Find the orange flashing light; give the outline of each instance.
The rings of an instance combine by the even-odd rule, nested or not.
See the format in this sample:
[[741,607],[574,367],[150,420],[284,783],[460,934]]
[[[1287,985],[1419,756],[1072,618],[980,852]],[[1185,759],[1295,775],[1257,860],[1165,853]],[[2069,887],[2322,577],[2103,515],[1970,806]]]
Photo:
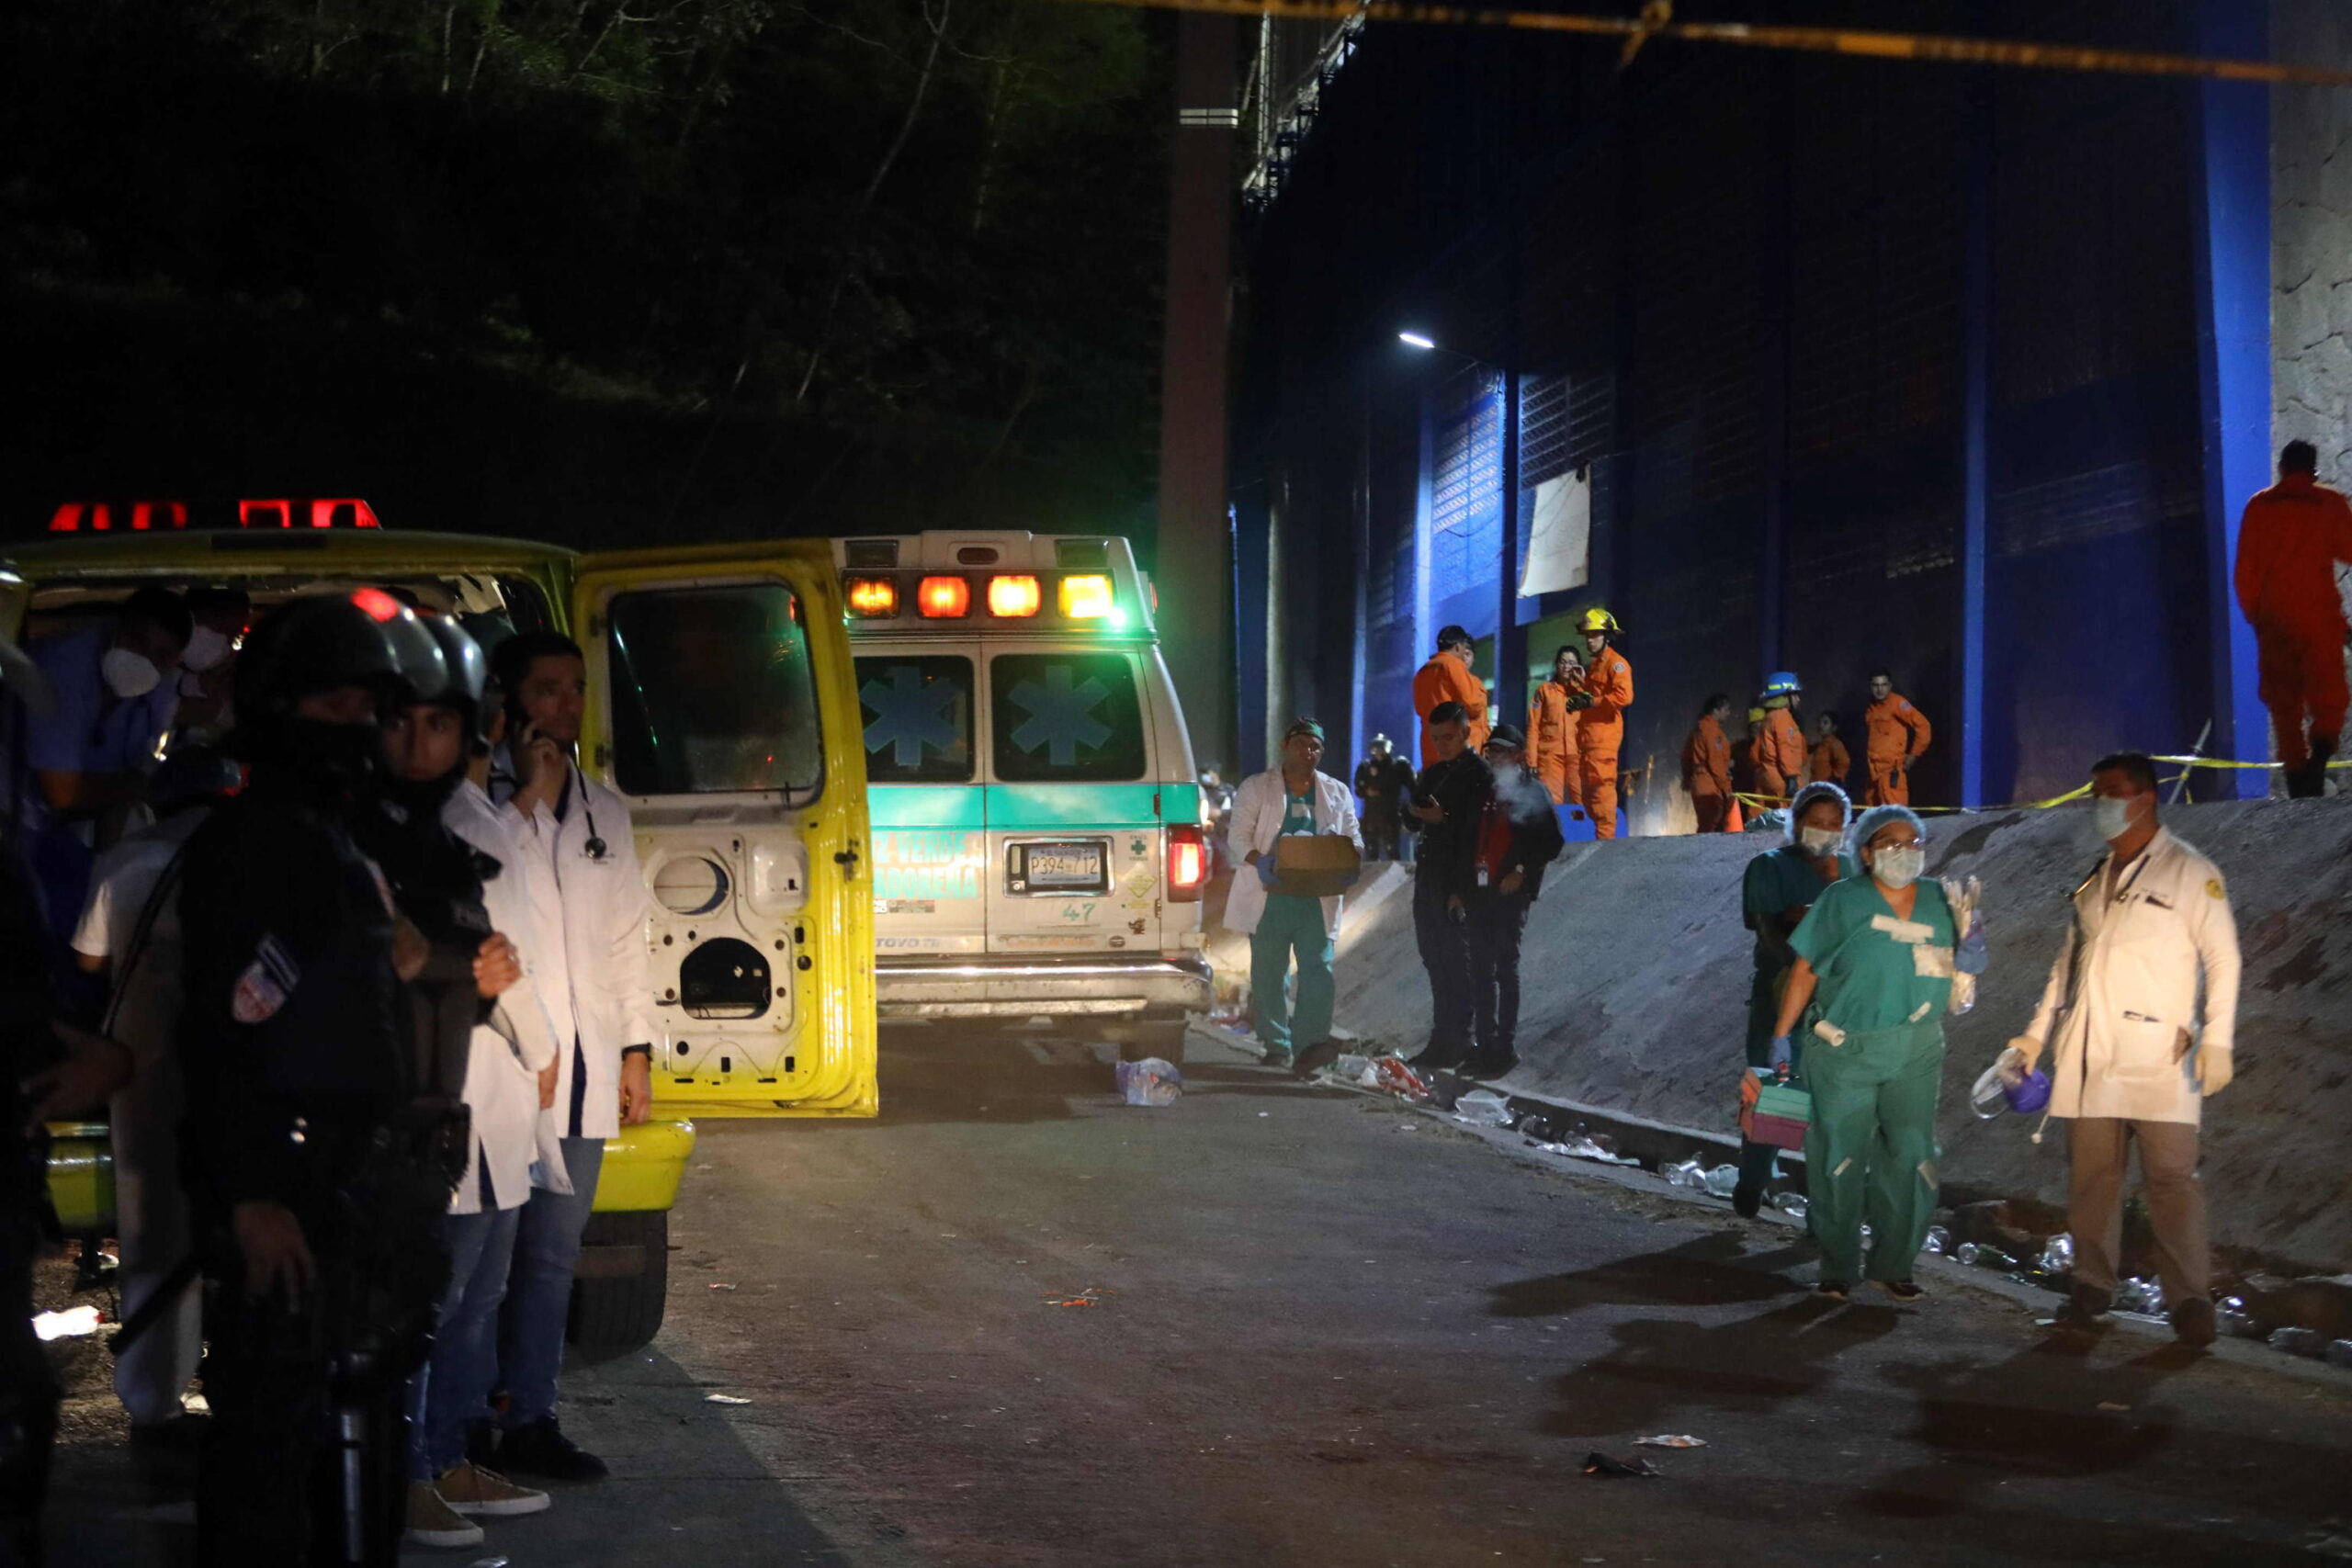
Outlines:
[[845,580],[845,590],[849,609],[854,615],[864,618],[892,617],[899,613],[899,598],[897,583],[893,579],[859,577]]
[[398,619],[406,609],[400,600],[379,589],[372,587],[363,587],[352,592],[350,601],[377,622],[383,623]]
[[1039,581],[1035,575],[993,576],[989,582],[988,605],[990,615],[1001,618],[1024,618],[1036,616],[1042,605],[1042,593]]
[[1107,575],[1090,575],[1065,576],[1058,584],[1058,604],[1061,615],[1068,619],[1102,619],[1110,616],[1115,607],[1112,581]]
[[939,576],[922,578],[918,590],[918,610],[925,618],[960,618],[969,614],[971,602],[970,582],[960,577]]

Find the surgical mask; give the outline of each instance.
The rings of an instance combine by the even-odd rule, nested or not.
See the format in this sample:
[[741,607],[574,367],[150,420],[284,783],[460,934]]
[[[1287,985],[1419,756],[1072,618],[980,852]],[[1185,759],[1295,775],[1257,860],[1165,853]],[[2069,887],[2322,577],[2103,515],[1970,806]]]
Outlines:
[[227,636],[211,627],[199,626],[192,633],[182,654],[182,664],[187,669],[199,673],[209,671],[220,666],[231,654],[232,644]]
[[2128,833],[2134,825],[2133,802],[2128,799],[2110,797],[2096,797],[2093,802],[2094,822],[2097,833],[2103,841],[2111,841]]
[[1840,830],[1816,828],[1804,828],[1800,830],[1800,844],[1806,854],[1816,859],[1826,858],[1838,850],[1844,837]]
[[1891,848],[1876,852],[1871,870],[1874,877],[1886,886],[1898,890],[1911,886],[1924,873],[1926,857],[1924,850],[1912,848]]
[[127,700],[139,698],[153,691],[161,682],[161,673],[154,662],[129,649],[115,648],[106,650],[101,660],[101,675],[107,686],[117,697]]

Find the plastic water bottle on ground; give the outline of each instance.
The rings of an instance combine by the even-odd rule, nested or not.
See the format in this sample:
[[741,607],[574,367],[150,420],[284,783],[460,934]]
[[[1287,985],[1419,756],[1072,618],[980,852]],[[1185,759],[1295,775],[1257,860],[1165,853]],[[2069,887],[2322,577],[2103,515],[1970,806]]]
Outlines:
[[1324,1070],[1332,1077],[1343,1083],[1358,1083],[1363,1081],[1371,1064],[1371,1059],[1357,1054],[1343,1053]]
[[2324,1359],[2332,1365],[2346,1368],[2352,1368],[2352,1338],[2337,1338],[2330,1341],[2325,1348]]
[[1771,1201],[1774,1208],[1794,1219],[1802,1220],[1806,1217],[1809,1210],[1808,1201],[1804,1194],[1793,1191],[1782,1191],[1772,1198]]
[[1939,1225],[1931,1225],[1927,1233],[1922,1248],[1924,1253],[1935,1255],[1946,1255],[1951,1251],[1951,1233],[1946,1227]]
[[2221,1333],[2235,1337],[2249,1338],[2257,1337],[2256,1325],[2245,1301],[2239,1296],[2225,1296],[2216,1303],[2217,1326]]
[[1664,1168],[1661,1173],[1671,1186],[1690,1190],[1704,1190],[1706,1183],[1706,1169],[1699,1158],[1693,1157]]
[[2048,1239],[2038,1259],[2038,1268],[2050,1274],[2066,1274],[2071,1272],[2075,1262],[2075,1250],[2070,1234],[2062,1233]]
[[2299,1326],[2282,1326],[2272,1333],[2267,1341],[2272,1348],[2290,1354],[2307,1357],[2319,1357],[2325,1353],[2328,1343],[2324,1336],[2317,1331]]
[[1738,1184],[1740,1173],[1736,1165],[1726,1163],[1707,1171],[1704,1179],[1705,1190],[1714,1197],[1729,1199]]
[[1117,1063],[1115,1069],[1115,1083],[1126,1103],[1133,1106],[1163,1107],[1175,1104],[1182,1098],[1183,1079],[1181,1070],[1163,1058],[1149,1058],[1139,1061]]
[[2115,1292],[2114,1305],[2117,1310],[2151,1316],[2162,1316],[2165,1309],[2165,1299],[2161,1284],[2156,1280],[2135,1277],[2123,1280]]

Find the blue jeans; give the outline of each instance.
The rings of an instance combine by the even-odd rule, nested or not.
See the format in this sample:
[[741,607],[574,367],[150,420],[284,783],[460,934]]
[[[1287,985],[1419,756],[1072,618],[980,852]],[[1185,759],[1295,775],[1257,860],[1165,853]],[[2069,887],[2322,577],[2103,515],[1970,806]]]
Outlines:
[[516,1427],[552,1416],[564,1347],[573,1272],[600,1173],[605,1146],[603,1139],[564,1137],[560,1148],[574,1192],[569,1196],[535,1189],[521,1211],[500,1331],[500,1365],[508,1403],[503,1425]]
[[442,1233],[451,1257],[450,1286],[437,1310],[429,1361],[409,1382],[410,1479],[433,1481],[465,1458],[467,1426],[488,1416],[488,1402],[498,1370],[497,1336],[501,1303],[504,1299],[522,1207],[469,1214],[447,1214],[442,1219]]

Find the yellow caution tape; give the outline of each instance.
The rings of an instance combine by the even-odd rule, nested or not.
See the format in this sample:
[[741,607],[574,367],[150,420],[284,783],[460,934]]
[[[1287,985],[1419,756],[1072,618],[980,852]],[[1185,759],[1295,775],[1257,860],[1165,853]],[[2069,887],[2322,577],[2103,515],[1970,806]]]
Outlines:
[[[1966,814],[2017,810],[2047,809],[2087,797],[2093,786],[2087,782],[2076,788],[2043,800],[1974,807],[1912,805],[1909,809],[1921,814]],[[2151,756],[2150,762],[2192,768],[2276,771],[2285,765],[2276,761],[2258,762],[2194,756]],[[1792,803],[1792,797],[1735,791],[1733,797],[1746,808],[1767,810],[1783,808]],[[2352,759],[2328,762],[2330,769],[2352,768]]]

